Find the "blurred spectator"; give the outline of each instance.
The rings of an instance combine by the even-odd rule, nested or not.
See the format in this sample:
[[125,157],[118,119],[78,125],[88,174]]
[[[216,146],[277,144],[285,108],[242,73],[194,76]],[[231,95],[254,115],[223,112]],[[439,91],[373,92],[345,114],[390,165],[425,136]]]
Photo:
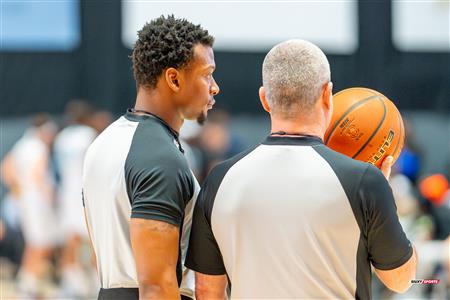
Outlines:
[[199,146],[199,139],[203,128],[197,121],[185,120],[182,127],[180,131],[180,141],[185,152],[185,156],[190,168],[198,180],[202,179],[203,165],[202,152]]
[[61,282],[62,290],[65,296],[81,298],[89,296],[96,287],[91,285],[94,271],[90,265],[89,260],[83,264],[82,255],[83,246],[88,245],[89,239],[83,212],[81,188],[82,189],[81,179],[84,156],[87,149],[99,132],[107,126],[111,118],[106,112],[96,113],[89,103],[83,100],[73,100],[66,105],[65,116],[67,126],[56,136],[54,147],[54,153],[60,179],[58,190],[59,210],[59,223],[63,234],[64,244],[60,263],[61,267]]
[[441,174],[431,174],[420,179],[418,187],[419,186],[420,195],[425,199],[424,206],[426,211],[432,218],[434,226],[433,239],[441,242],[446,253],[443,260],[438,261],[433,264],[429,277],[442,280],[442,285],[447,287],[446,297],[439,287],[431,286],[427,286],[424,292],[424,296],[428,298],[433,298],[436,293],[449,299],[450,295],[448,278],[449,276],[448,257],[450,252],[448,240],[450,235],[450,211],[449,182],[445,175]]
[[450,208],[448,203],[448,198],[449,184],[447,178],[442,174],[434,174],[425,177],[420,180],[419,185],[420,194],[425,200],[424,205],[426,210],[431,216],[435,225],[433,238],[439,240],[444,240],[450,235]]
[[215,110],[210,113],[200,136],[199,145],[200,148],[203,152],[203,166],[202,179],[208,173],[210,169],[218,163],[235,155],[242,151],[244,147],[237,137],[229,130],[229,116],[227,112],[222,110]]
[[406,135],[405,136],[405,143],[401,153],[396,162],[393,168],[396,172],[403,174],[409,178],[413,184],[415,184],[420,174],[421,162],[421,154],[420,150],[415,141],[414,132],[413,128],[410,122],[405,118],[404,121]]
[[55,124],[46,114],[40,114],[33,117],[32,125],[24,134],[5,157],[2,163],[2,178],[5,185],[9,188],[11,196],[18,200],[18,206],[20,210],[21,225],[25,240],[25,249],[18,278],[20,292],[27,297],[36,297],[42,293],[42,288],[50,267],[49,259],[56,242],[56,221],[53,204],[54,192],[54,179],[51,172],[50,161],[50,151],[57,129]]
[[112,114],[108,111],[104,110],[101,110],[94,112],[89,122],[89,125],[96,130],[98,134],[99,134],[111,124],[114,118]]

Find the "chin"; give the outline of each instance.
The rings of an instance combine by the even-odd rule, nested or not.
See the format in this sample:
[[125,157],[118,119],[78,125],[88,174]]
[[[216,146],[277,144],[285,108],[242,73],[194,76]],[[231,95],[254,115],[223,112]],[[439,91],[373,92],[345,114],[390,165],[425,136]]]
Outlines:
[[197,120],[196,118],[198,124],[201,125],[203,125],[205,122],[207,118],[207,112],[202,112],[197,118]]

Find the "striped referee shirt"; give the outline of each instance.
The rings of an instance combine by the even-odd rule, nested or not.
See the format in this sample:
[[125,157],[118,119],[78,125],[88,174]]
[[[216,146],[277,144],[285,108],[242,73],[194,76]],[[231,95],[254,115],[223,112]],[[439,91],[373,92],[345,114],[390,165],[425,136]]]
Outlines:
[[137,115],[129,112],[112,124],[96,138],[86,153],[83,174],[83,196],[89,232],[96,255],[98,269],[102,290],[99,297],[108,298],[137,298],[138,284],[135,263],[131,246],[129,227],[130,218],[142,218],[167,222],[180,228],[180,247],[177,274],[182,294],[193,296],[193,277],[188,270],[182,270],[182,262],[185,256],[192,217],[193,203],[199,190],[198,184],[190,169],[177,141],[176,134],[165,122],[152,115]]
[[321,139],[314,137],[281,137],[269,136],[261,145],[224,162],[213,169],[205,181],[196,204],[186,266],[200,273],[215,275],[227,274],[231,284],[231,298],[322,299],[326,298],[343,299],[371,299],[371,264],[379,269],[386,270],[397,268],[406,262],[413,253],[411,244],[406,237],[398,220],[393,195],[388,183],[380,171],[372,165],[351,159],[324,146]]

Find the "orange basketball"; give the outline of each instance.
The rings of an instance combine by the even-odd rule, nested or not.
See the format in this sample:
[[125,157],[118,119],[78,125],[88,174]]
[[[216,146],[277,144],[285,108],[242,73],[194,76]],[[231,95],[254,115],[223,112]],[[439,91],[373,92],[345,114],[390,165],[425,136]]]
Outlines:
[[371,163],[380,168],[383,159],[390,154],[394,157],[394,162],[398,157],[403,147],[405,135],[403,120],[396,106],[387,98],[377,91],[366,88],[355,87],[343,90],[335,94],[333,98],[333,110],[332,119],[326,133],[324,140],[326,145],[336,151],[358,160]]

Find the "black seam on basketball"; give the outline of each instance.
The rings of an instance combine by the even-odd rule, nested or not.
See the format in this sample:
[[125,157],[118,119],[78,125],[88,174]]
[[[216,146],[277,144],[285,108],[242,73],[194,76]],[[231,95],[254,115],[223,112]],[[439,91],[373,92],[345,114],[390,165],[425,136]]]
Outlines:
[[358,102],[354,104],[345,111],[345,112],[338,121],[335,122],[332,129],[329,134],[326,140],[325,139],[325,143],[326,145],[337,127],[344,118],[353,110],[364,103],[374,98],[376,98],[380,96],[378,95],[373,95]]
[[406,138],[406,133],[402,117],[399,114],[399,119],[401,126],[401,133],[400,137],[403,137],[401,141],[399,139],[399,144],[400,146],[398,150],[399,154],[398,152],[397,159],[399,155],[400,156],[402,149],[403,149]]
[[398,116],[398,120],[400,132],[397,144],[393,152],[392,151],[392,155],[395,159],[395,155],[398,148],[399,147],[402,136],[402,120],[400,116]]
[[377,99],[382,103],[384,111],[383,116],[379,124],[375,130],[371,135],[369,138],[357,152],[352,158],[354,158],[360,154],[360,153],[367,145],[375,135],[381,127],[384,122],[386,115],[386,110],[387,112],[386,106],[384,102],[380,96],[377,96]]

